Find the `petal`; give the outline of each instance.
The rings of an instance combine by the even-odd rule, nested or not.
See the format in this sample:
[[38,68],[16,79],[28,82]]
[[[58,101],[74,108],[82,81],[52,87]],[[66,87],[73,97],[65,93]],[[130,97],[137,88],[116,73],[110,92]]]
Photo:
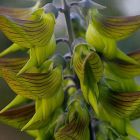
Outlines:
[[[91,50],[89,45],[85,44],[80,44],[75,47],[75,50],[73,58],[73,65],[76,72],[79,78],[83,80],[87,74],[91,74],[90,75],[95,82],[97,82],[101,79],[103,72],[103,66],[101,61],[98,55],[95,51]],[[88,72],[89,70],[90,72],[90,73]]]
[[125,74],[125,77],[124,75],[122,76],[123,73],[118,73],[118,71],[120,71],[117,67],[113,67],[113,66],[106,63],[105,64],[104,79],[105,79],[107,86],[112,90],[118,92],[129,92],[138,91],[138,86],[134,78],[133,79],[130,74],[130,76],[128,75],[126,75],[127,72],[123,74]]
[[56,93],[59,88],[61,84],[62,78],[61,68],[59,67],[57,68],[55,68],[47,73],[26,73],[19,76],[17,76],[17,73],[9,69],[5,68],[2,69],[2,73],[3,77],[14,92],[19,95],[23,96],[30,99],[36,100],[53,96]]
[[92,10],[90,13],[91,21],[93,25],[98,31],[101,34],[109,38],[116,39],[114,40],[119,40],[125,38],[129,36],[134,32],[140,28],[140,15],[135,16],[121,17],[114,17],[116,16],[112,17],[103,16],[96,10]]
[[103,66],[100,58],[96,52],[90,49],[90,46],[87,44],[80,44],[75,47],[75,50],[73,58],[73,64],[76,74],[77,74],[80,81],[82,92],[83,90],[83,94],[87,102],[89,102],[89,94],[91,94],[96,97],[94,99],[98,98],[99,95],[98,88],[97,84],[102,77],[103,73]]
[[64,93],[61,87],[60,87],[54,96],[47,98],[39,100],[36,100],[36,109],[35,109],[36,111],[34,115],[31,119],[22,129],[23,130],[30,130],[39,129],[46,126],[48,123],[52,118],[52,116],[55,110],[61,106],[63,102],[64,98]]
[[45,13],[43,9],[39,9],[34,12],[28,18],[24,19],[20,19],[3,15],[0,15],[0,28],[9,39],[20,46],[26,48],[39,47],[46,46],[49,42],[50,41],[54,31],[54,27],[55,23],[54,15],[50,13],[46,14]]
[[0,121],[13,127],[20,129],[28,122],[33,115],[35,110],[34,105],[30,104],[32,105],[29,105],[13,109],[7,111],[3,113],[0,113]]
[[25,58],[0,58],[0,75],[2,75],[2,68],[4,67],[9,69],[13,69],[11,70],[16,71],[22,68],[26,62],[27,59]]
[[33,7],[27,8],[16,8],[4,7],[0,7],[0,15],[3,15],[12,17],[19,18],[23,19],[28,17],[29,15],[33,13],[33,11],[39,7],[40,3],[40,1],[37,1],[35,5]]
[[12,108],[14,108],[22,105],[29,102],[30,100],[22,96],[18,95],[9,103],[9,104],[0,111],[0,113],[2,113]]
[[82,96],[80,95],[82,94],[77,93],[70,97],[69,101],[67,117],[67,121],[65,121],[65,125],[59,128],[55,135],[55,139],[58,140],[66,140],[64,139],[71,140],[88,140],[90,139],[89,132],[89,116],[87,108],[85,104]]
[[138,112],[137,112],[140,105],[140,93],[139,91],[135,92],[119,92],[121,93],[117,92],[117,93],[110,90],[102,85],[101,85],[99,89],[100,89],[100,93],[102,94],[101,99],[101,103],[103,108],[110,114],[110,110],[111,112],[111,114],[116,116],[120,118],[130,118],[130,116],[133,116],[134,119],[136,114],[137,115]]
[[108,65],[113,71],[114,72],[119,76],[123,78],[133,78],[140,75],[140,65],[129,64],[124,62],[119,61],[117,62],[109,62]]

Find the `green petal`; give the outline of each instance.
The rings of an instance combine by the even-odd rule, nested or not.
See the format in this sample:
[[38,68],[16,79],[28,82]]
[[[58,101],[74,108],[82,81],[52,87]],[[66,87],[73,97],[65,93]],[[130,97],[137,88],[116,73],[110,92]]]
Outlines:
[[13,69],[11,70],[16,71],[22,68],[26,62],[28,60],[25,58],[0,58],[0,74],[2,77],[2,68],[4,67],[9,69]]
[[[137,62],[132,58],[128,56],[118,48],[117,47],[116,41],[120,39],[125,38],[135,31],[140,28],[140,16],[128,17],[106,17],[103,16],[98,12],[99,11],[94,9],[89,12],[90,20],[88,28],[86,35],[86,40],[99,52],[103,54],[106,58],[111,60],[113,59],[117,59],[122,60],[129,63],[133,64],[137,64]],[[108,24],[114,24],[109,28],[108,29]],[[105,23],[109,21],[112,23]],[[127,29],[128,27],[128,31]]]
[[131,75],[126,75],[127,71],[125,74],[124,72],[125,76],[121,74],[123,74],[124,73],[119,73],[117,72],[121,70],[117,68],[119,67],[112,67],[115,65],[110,65],[106,63],[105,64],[105,70],[104,72],[105,76],[104,78],[108,87],[114,91],[119,92],[128,92],[139,91],[139,88],[134,78],[131,77],[132,73]]
[[35,110],[34,109],[34,105],[29,105],[25,106],[9,110],[5,112],[1,113],[0,114],[0,121],[13,127],[20,129],[28,122],[33,115]]
[[53,35],[55,22],[54,15],[49,13],[47,14],[45,14],[43,9],[39,9],[33,13],[26,19],[17,19],[13,17],[6,17],[5,15],[1,15],[0,18],[0,28],[9,39],[20,46],[26,48],[38,47],[42,47],[47,45],[51,39],[52,35]]
[[88,103],[90,103],[96,112],[97,113],[98,111],[97,106],[97,102],[99,95],[98,88],[97,84],[101,78],[103,74],[103,66],[101,61],[100,58],[95,51],[91,50],[89,45],[85,44],[80,44],[76,46],[73,58],[73,64],[76,74],[77,74],[80,81],[81,87],[84,97]]
[[46,126],[51,119],[52,119],[52,114],[53,116],[54,111],[62,105],[64,97],[64,94],[62,88],[58,89],[58,90],[54,96],[39,100],[36,100],[36,108],[35,113],[33,117],[31,119],[22,129],[23,130],[28,130],[39,129]]
[[140,65],[129,64],[124,62],[119,61],[117,62],[108,62],[108,65],[113,71],[115,73],[119,76],[123,78],[133,78],[140,75]]
[[79,78],[79,79],[84,80],[86,77],[86,73],[87,75],[88,71],[91,71],[90,75],[95,82],[97,82],[101,79],[103,72],[103,66],[101,61],[98,55],[95,51],[91,50],[90,46],[87,44],[80,44],[75,47],[75,49],[73,59],[73,65],[76,72]]
[[28,49],[24,48],[23,48],[18,45],[14,43],[12,45],[0,53],[0,57],[2,57],[11,53],[13,53],[19,51],[24,51]]
[[31,14],[38,8],[40,4],[40,0],[38,0],[34,6],[29,8],[16,8],[4,7],[0,7],[0,15],[10,16],[11,17],[25,19],[26,18]]
[[23,73],[31,68],[37,66],[35,67],[40,67],[43,63],[44,61],[45,63],[46,59],[48,59],[49,56],[53,55],[54,51],[55,53],[56,44],[55,40],[54,35],[53,35],[50,41],[47,46],[43,47],[39,47],[31,48],[30,51],[30,58],[23,68],[19,71],[18,75],[22,74]]
[[106,86],[102,85],[100,87],[99,85],[100,93],[101,93],[100,100],[100,118],[105,121],[109,122],[113,128],[117,130],[120,134],[125,136],[126,134],[126,133],[131,135],[139,139],[140,137],[140,136],[137,131],[133,128],[129,121],[131,115],[139,108],[140,100],[140,92],[114,92],[107,88]]
[[91,20],[92,23],[95,28],[97,28],[98,32],[104,36],[117,40],[119,40],[127,37],[131,35],[131,34],[139,29],[140,29],[140,15],[136,16],[121,17],[113,16],[115,17],[111,16],[113,17],[102,16],[97,10],[91,10],[90,14]]
[[2,113],[12,108],[14,108],[24,104],[30,101],[30,100],[26,98],[19,95],[17,95],[9,104],[0,111],[0,113]]
[[55,135],[55,139],[58,140],[76,140],[88,140],[90,139],[89,132],[89,116],[88,111],[85,104],[83,99],[80,93],[76,93],[78,94],[75,94],[70,98],[68,107],[67,120],[65,121],[65,125],[59,128]]
[[128,55],[140,63],[140,50],[137,50],[133,52],[128,54]]
[[116,93],[107,89],[108,88],[100,87],[100,92],[102,93],[101,100],[102,105],[109,114],[110,110],[111,110],[112,113],[110,114],[113,114],[121,118],[129,118],[132,114],[135,115],[134,112],[139,108],[140,104],[140,92],[128,92]]
[[26,73],[19,76],[17,76],[17,73],[10,69],[4,68],[2,69],[2,73],[3,77],[14,92],[17,94],[30,99],[36,100],[53,96],[59,88],[61,84],[62,78],[61,68],[59,67],[57,68],[55,68],[47,73]]
[[56,44],[54,34],[55,18],[53,14],[51,13],[49,13],[45,14],[45,12],[43,8],[41,10],[41,8],[37,10],[24,19],[16,18],[12,16],[2,15],[0,15],[0,30],[2,30],[7,37],[16,44],[19,46],[13,46],[7,49],[1,53],[1,56],[3,56],[14,51],[16,51],[20,49],[21,48],[25,49],[26,48],[30,48],[30,58],[26,65],[24,66],[18,74],[24,73],[26,71],[30,68],[34,66],[39,66],[54,53],[56,46]]

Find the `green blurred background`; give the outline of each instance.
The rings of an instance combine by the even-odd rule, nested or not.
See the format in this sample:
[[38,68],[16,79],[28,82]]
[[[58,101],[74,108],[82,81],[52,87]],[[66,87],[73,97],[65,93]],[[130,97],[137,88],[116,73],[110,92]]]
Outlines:
[[[107,15],[126,15],[124,16],[132,15],[136,15],[140,14],[140,0],[94,0],[97,2],[101,4],[106,6],[107,8],[103,11],[101,12]],[[10,127],[0,124],[0,140],[31,140],[33,139],[22,132],[21,132]],[[133,50],[140,49],[140,31],[138,31],[130,37],[118,43],[119,46],[123,51],[128,52],[132,51]],[[5,82],[1,79],[0,80],[0,109],[1,109],[9,103],[15,96],[15,95],[10,89]],[[35,0],[0,0],[0,6],[19,7],[27,7],[32,6],[35,2]],[[56,36],[66,36],[66,31],[64,27],[65,26],[64,17],[61,15],[57,21]],[[7,47],[12,43],[0,32],[0,51],[4,50]],[[140,129],[140,122],[138,121],[133,122],[133,123],[135,127]],[[61,46],[61,49],[59,45],[59,50],[62,50],[60,51],[65,52],[66,51],[65,47]],[[60,5],[61,0],[55,0],[55,3],[59,5]],[[44,0],[44,1],[44,3],[48,3],[46,2],[50,0]],[[73,0],[68,0],[68,2],[75,1]],[[21,55],[23,54],[18,54]]]

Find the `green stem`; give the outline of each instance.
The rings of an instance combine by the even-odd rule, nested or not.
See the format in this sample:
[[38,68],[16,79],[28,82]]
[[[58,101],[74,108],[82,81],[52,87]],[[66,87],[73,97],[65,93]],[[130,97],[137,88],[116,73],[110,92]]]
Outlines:
[[70,47],[69,46],[70,50],[70,51],[72,55],[72,47],[71,47],[74,40],[74,36],[72,24],[70,14],[70,7],[67,2],[66,0],[63,0],[64,7],[63,11],[66,21],[67,28],[69,37]]

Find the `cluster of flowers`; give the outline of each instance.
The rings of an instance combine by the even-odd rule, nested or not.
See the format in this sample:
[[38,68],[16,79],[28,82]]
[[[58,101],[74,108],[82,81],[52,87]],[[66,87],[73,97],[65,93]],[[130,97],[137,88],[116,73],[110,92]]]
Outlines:
[[[0,75],[17,95],[14,100],[5,107],[0,113],[0,121],[26,132],[37,140],[50,140],[54,139],[75,140],[90,140],[92,133],[92,127],[95,131],[95,136],[97,140],[114,140],[118,139],[125,140],[129,140],[129,134],[130,135],[140,140],[140,134],[131,126],[131,120],[133,120],[140,117],[140,87],[135,80],[135,77],[140,75],[140,52],[137,51],[127,55],[120,50],[117,46],[117,41],[118,41],[127,37],[140,28],[140,16],[122,17],[106,17],[100,14],[98,10],[101,6],[89,0],[84,0],[81,2],[77,3],[82,9],[86,8],[86,18],[88,18],[88,25],[86,33],[82,33],[86,37],[83,39],[78,39],[72,44],[74,47],[72,54],[69,58],[54,54],[57,46],[54,33],[57,11],[53,5],[49,4],[51,10],[48,10],[46,6],[40,8],[38,2],[34,7],[18,9],[0,7],[0,29],[13,43],[10,47],[0,53]],[[17,51],[27,52],[30,58],[1,58],[4,56]],[[90,5],[90,4],[96,5],[94,7]],[[90,125],[92,121],[94,126]],[[90,2],[86,4],[85,2]]]

